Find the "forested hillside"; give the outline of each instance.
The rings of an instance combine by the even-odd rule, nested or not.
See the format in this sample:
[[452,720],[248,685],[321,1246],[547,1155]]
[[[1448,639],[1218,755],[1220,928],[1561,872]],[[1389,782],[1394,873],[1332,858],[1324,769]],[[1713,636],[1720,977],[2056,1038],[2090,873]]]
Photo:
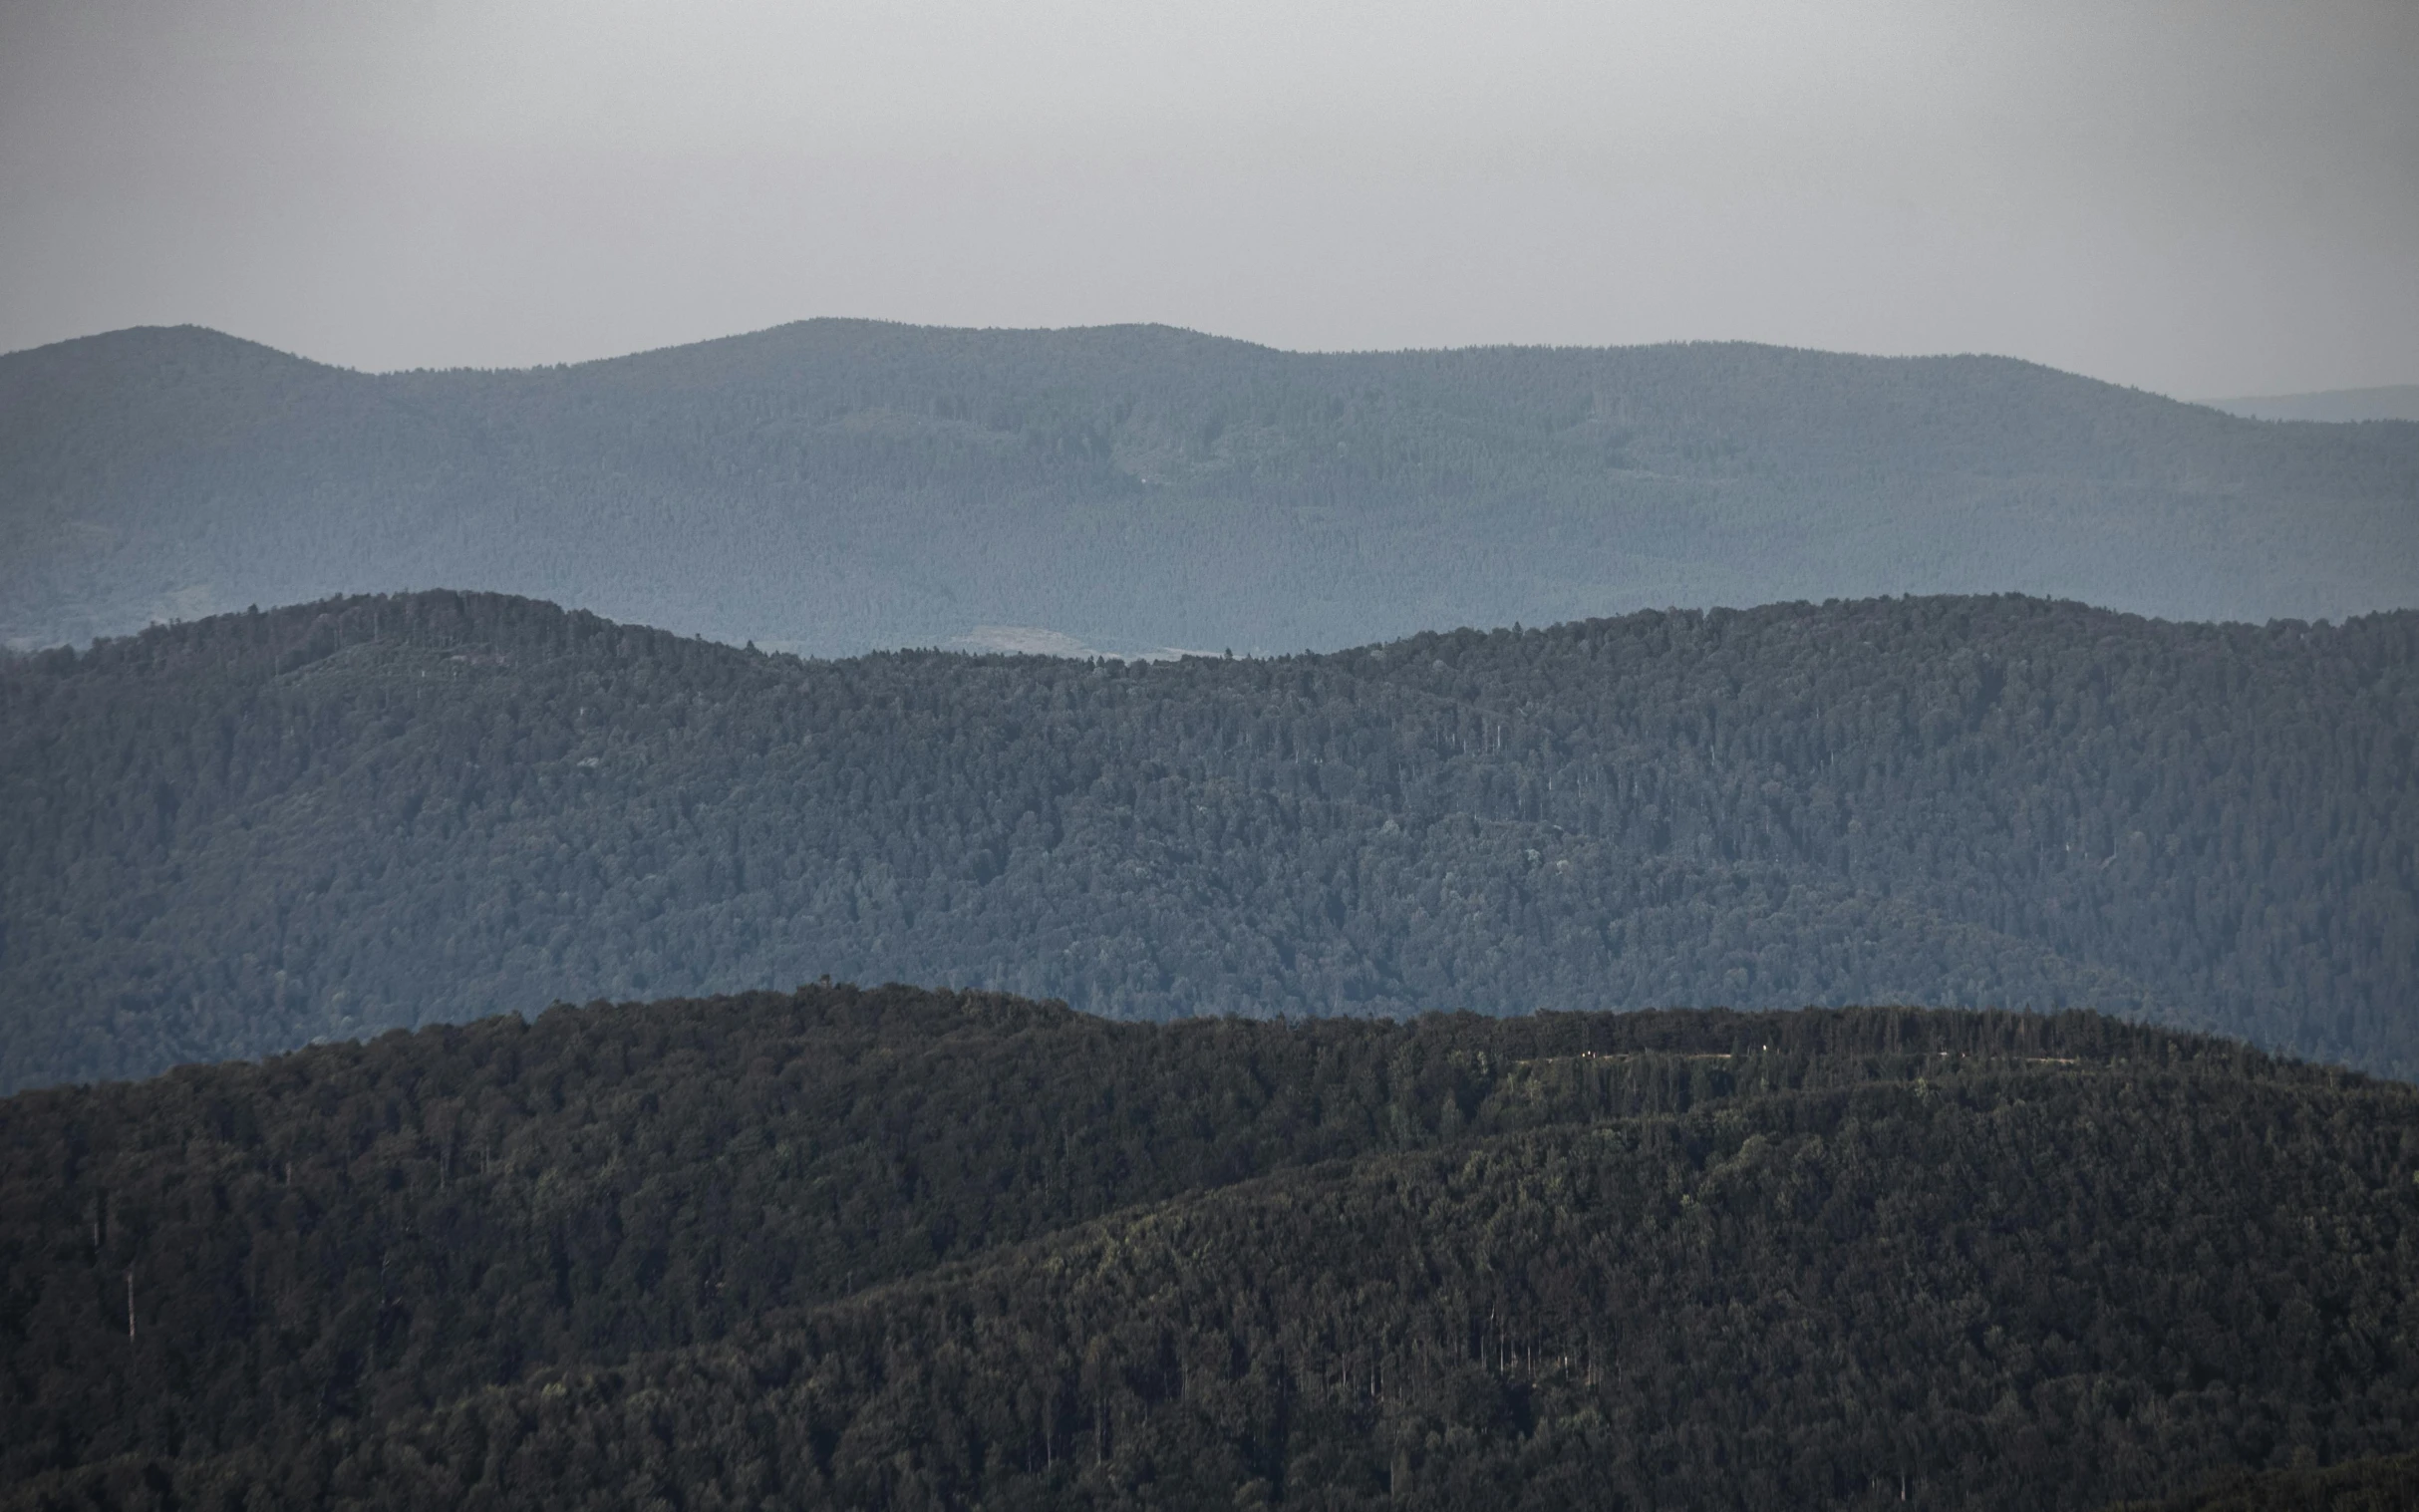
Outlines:
[[1116,1025],[1014,999],[826,986],[733,1000],[572,1008],[0,1102],[0,1508],[976,1506],[2069,1507],[2184,1493],[2217,1475],[2400,1453],[2419,1435],[2419,1090],[2104,1018],[1875,1010]]
[[1454,625],[1553,622],[1642,609],[1919,592],[2026,591],[2180,619],[2330,618],[2419,604],[2419,426],[2265,425],[2001,358],[1877,359],[1739,345],[1300,355],[1158,327],[984,332],[817,320],[739,338],[552,370],[365,375],[324,367],[202,329],[135,329],[0,357],[0,645],[44,647],[256,604],[436,586],[513,591],[675,630],[816,654],[951,644],[986,627],[1039,627],[1118,653],[1174,646],[1278,653],[1339,647]]
[[2403,1512],[2419,1503],[2419,1453],[2363,1459],[2321,1469],[2315,1467],[2255,1473],[2238,1471],[2224,1476],[2214,1485],[2159,1502],[2130,1504],[2119,1512]]
[[1435,635],[1330,656],[1144,664],[905,653],[826,663],[749,652],[503,598],[431,593],[218,618],[0,669],[0,1086],[119,1075],[575,999],[741,990],[833,976],[1015,990],[1118,1018],[1873,1003],[2100,1008],[2409,1076],[2419,1066],[2419,615],[2327,625],[2183,626],[2021,598],[1873,601]]

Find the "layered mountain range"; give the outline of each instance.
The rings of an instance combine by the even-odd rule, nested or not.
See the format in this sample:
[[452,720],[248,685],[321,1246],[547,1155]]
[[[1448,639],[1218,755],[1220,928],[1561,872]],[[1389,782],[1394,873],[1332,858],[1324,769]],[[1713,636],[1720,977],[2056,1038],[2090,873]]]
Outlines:
[[1957,1507],[2374,1512],[2419,1485],[2419,425],[2245,419],[1994,358],[1880,360],[1736,345],[1311,355],[1152,327],[1018,333],[824,321],[569,369],[359,375],[195,329],[126,331],[0,358],[0,1512],[547,1507]]

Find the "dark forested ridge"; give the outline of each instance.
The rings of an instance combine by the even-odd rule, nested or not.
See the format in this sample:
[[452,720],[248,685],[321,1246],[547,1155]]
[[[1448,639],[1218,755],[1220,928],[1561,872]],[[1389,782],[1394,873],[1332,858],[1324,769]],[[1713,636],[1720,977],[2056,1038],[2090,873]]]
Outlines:
[[1114,1024],[1012,998],[828,987],[708,1002],[573,1008],[0,1101],[0,1508],[984,1506],[2068,1507],[2181,1493],[2218,1475],[2403,1453],[2419,1436],[2419,1090],[2105,1018],[1885,1010]]
[[1916,592],[2027,591],[2178,619],[2320,618],[2419,605],[2419,425],[2266,425],[2002,358],[1877,359],[1733,344],[1300,355],[1158,327],[987,332],[816,320],[728,340],[551,370],[365,375],[329,368],[204,330],[144,328],[0,356],[0,645],[47,646],[254,604],[435,585],[524,593],[672,629],[819,654],[950,643],[984,626],[1043,626],[1118,652],[1167,646],[1275,652],[1336,648],[1453,624],[1547,623],[1647,608]]
[[2419,1453],[2363,1459],[2332,1467],[2277,1470],[2259,1473],[2237,1471],[2219,1478],[2213,1485],[2163,1501],[2128,1504],[2114,1512],[2405,1512],[2419,1504]]
[[2109,1010],[2406,1075],[2419,1068],[2419,617],[2393,614],[2332,626],[2182,626],[2020,598],[1876,601],[1434,635],[1333,656],[1131,664],[914,653],[821,664],[753,653],[497,597],[431,593],[218,618],[0,669],[0,1087],[120,1074],[576,999],[728,991],[833,976],[1012,990],[1119,1018],[1916,1002]]

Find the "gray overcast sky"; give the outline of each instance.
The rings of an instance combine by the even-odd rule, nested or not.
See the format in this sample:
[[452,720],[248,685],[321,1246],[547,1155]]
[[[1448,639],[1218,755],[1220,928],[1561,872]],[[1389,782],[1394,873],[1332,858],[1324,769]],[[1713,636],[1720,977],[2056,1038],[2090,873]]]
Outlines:
[[1996,351],[2188,397],[2419,381],[2419,0],[2042,0],[1425,3],[871,0],[867,3],[184,0],[0,0],[0,350],[138,323],[199,322],[347,366],[509,365],[610,355],[831,313],[982,326],[1159,320],[1299,349],[1744,338],[1867,352]]

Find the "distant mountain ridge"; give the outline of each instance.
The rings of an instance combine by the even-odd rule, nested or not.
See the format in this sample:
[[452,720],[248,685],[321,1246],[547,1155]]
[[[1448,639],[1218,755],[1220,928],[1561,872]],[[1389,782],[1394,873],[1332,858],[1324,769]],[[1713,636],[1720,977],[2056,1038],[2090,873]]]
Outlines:
[[2289,422],[2350,423],[2385,421],[2419,422],[2419,385],[2403,385],[2268,396],[2251,396],[2206,401],[2211,407],[2246,418]]
[[2408,1076],[2419,1072],[2419,613],[2324,627],[2175,625],[2025,598],[1943,598],[1639,615],[1531,631],[1426,635],[1338,655],[1147,664],[900,652],[830,663],[764,655],[497,596],[423,593],[228,616],[0,664],[0,1088],[123,1074],[592,997],[730,991],[831,975],[1011,990],[1122,1019],[1859,1003],[2102,1009]]
[[2322,618],[2419,604],[2419,427],[2275,427],[1998,357],[1876,359],[1739,344],[1301,355],[1157,326],[982,332],[823,320],[567,368],[364,375],[196,328],[127,330],[0,357],[0,642],[24,649],[329,593],[441,586],[516,592],[670,629],[817,654],[961,643],[990,627],[1111,650],[1333,648],[1461,624],[1551,623],[1632,610],[1918,592],[2026,591],[2179,619]]

